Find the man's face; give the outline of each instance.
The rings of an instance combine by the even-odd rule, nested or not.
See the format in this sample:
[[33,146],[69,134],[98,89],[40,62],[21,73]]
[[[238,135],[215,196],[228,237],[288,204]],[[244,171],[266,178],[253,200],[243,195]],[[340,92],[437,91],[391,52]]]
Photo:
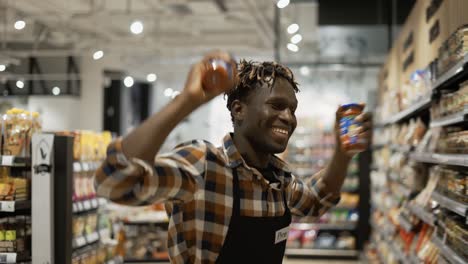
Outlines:
[[271,90],[266,84],[257,89],[249,95],[246,105],[246,115],[240,127],[240,131],[247,139],[255,150],[259,152],[274,154],[283,152],[286,148],[290,137],[297,126],[297,121],[295,115],[295,111],[298,104],[293,86],[284,78],[277,77]]

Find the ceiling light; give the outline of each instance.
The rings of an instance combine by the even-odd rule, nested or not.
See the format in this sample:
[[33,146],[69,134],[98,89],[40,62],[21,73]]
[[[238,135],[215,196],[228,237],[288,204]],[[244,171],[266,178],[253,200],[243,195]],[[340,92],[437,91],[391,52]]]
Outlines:
[[143,23],[140,21],[136,21],[132,22],[132,23],[130,27],[131,32],[134,34],[141,34],[143,31]]
[[300,69],[300,73],[305,76],[308,76],[310,74],[310,70],[309,67],[305,66],[302,66]]
[[295,23],[290,25],[289,25],[287,29],[287,31],[289,34],[293,34],[297,32],[299,29],[299,25]]
[[179,95],[181,93],[178,91],[173,91],[172,96],[173,99]]
[[134,79],[130,76],[128,76],[124,78],[124,85],[128,88],[132,87],[134,84]]
[[56,87],[53,87],[52,91],[53,95],[57,95],[56,96],[60,94],[61,90],[59,87],[55,86]]
[[300,34],[296,34],[292,37],[291,38],[291,43],[295,44],[299,43],[302,39],[302,36]]
[[16,21],[14,25],[15,29],[20,30],[24,29],[26,25],[25,21],[21,20],[17,20],[19,21]]
[[151,73],[147,75],[147,81],[150,82],[155,82],[157,79],[157,75],[153,73]]
[[290,1],[288,0],[279,0],[277,3],[277,7],[280,8],[284,8],[289,5]]
[[94,60],[98,60],[102,58],[104,56],[104,52],[101,50],[97,50],[99,51],[94,52],[93,57]]
[[171,88],[167,88],[164,90],[164,94],[167,98],[168,97],[172,96],[173,92],[173,89]]
[[0,72],[2,72],[6,70],[6,65],[2,64],[0,64]]
[[17,89],[18,88],[20,89],[24,88],[24,84],[25,85],[23,81],[19,80],[16,82]]
[[287,46],[288,49],[293,52],[297,52],[299,50],[298,46],[292,43],[288,43]]

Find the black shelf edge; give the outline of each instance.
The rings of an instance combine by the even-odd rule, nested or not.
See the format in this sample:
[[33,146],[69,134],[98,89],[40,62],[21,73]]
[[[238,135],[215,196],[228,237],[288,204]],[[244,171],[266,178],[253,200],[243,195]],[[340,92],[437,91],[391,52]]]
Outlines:
[[409,145],[400,145],[392,144],[390,147],[391,150],[405,153],[410,152],[414,149],[414,147]]
[[436,233],[434,233],[434,234],[431,239],[431,240],[439,249],[441,254],[446,258],[453,264],[463,264],[467,263],[462,259],[464,258],[461,257],[456,253],[449,247],[443,243],[443,241],[439,239],[436,235]]
[[351,222],[328,223],[293,223],[291,224],[291,228],[302,230],[318,229],[325,230],[355,230],[357,227],[357,222],[353,222],[349,221]]
[[468,55],[465,55],[464,58],[452,67],[435,81],[432,86],[432,90],[436,90],[445,87],[447,83],[448,83],[453,79],[467,71]]
[[286,248],[285,255],[288,256],[324,256],[331,257],[329,256],[348,257],[355,257],[359,256],[359,251],[355,250],[335,249],[306,249],[300,248],[296,249],[290,248]]
[[417,205],[409,204],[407,206],[411,213],[415,215],[421,220],[426,223],[432,226],[435,226],[436,220],[435,216],[421,207]]
[[467,215],[468,209],[468,204],[465,204],[454,200],[441,194],[436,191],[434,191],[431,196],[432,199],[436,201],[443,207],[464,217],[468,216]]
[[410,154],[410,158],[415,161],[419,162],[437,164],[448,165],[461,166],[468,167],[468,154],[451,154],[429,153],[414,153],[414,152]]
[[169,223],[168,221],[123,221],[123,224],[126,225],[151,225],[162,226],[167,227]]
[[0,201],[0,213],[4,214],[5,213],[14,213],[19,211],[30,210],[31,208],[31,201],[29,200],[25,200],[23,201]]
[[436,119],[430,121],[430,127],[432,128],[458,124],[463,122],[468,121],[468,106],[464,106],[466,107],[461,111],[457,113],[455,113],[451,115]]
[[385,126],[386,125],[394,124],[406,119],[410,118],[414,116],[419,112],[427,109],[430,107],[432,98],[432,90],[431,92],[426,94],[420,98],[417,102],[411,105],[407,108],[397,113],[388,119],[382,122],[381,124]]
[[20,263],[27,262],[31,261],[31,257],[30,254],[25,253],[7,252],[0,252],[0,263]]
[[0,166],[17,167],[30,167],[31,165],[31,158],[29,157],[20,157],[8,155],[0,155]]

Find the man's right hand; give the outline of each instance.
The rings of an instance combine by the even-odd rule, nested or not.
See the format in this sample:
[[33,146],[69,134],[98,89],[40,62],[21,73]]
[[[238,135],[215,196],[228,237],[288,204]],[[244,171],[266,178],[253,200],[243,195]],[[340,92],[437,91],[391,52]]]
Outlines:
[[207,102],[226,91],[221,89],[217,90],[211,91],[204,90],[202,82],[205,71],[206,73],[208,62],[212,59],[221,59],[229,62],[233,60],[231,56],[226,52],[218,51],[214,51],[209,53],[199,62],[193,65],[188,75],[185,85],[184,89],[180,96],[185,96],[188,102],[192,104],[195,108]]

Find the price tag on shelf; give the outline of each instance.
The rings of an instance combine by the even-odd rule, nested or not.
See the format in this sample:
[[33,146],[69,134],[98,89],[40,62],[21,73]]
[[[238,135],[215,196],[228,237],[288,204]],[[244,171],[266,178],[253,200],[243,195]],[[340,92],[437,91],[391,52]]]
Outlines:
[[14,157],[15,156],[2,156],[2,165],[5,166],[11,166],[13,165]]
[[83,203],[84,209],[86,210],[90,210],[91,208],[91,204],[90,200],[85,200]]
[[99,206],[98,202],[96,198],[92,199],[91,202],[92,208],[97,208]]
[[71,207],[73,207],[73,211],[75,214],[78,210],[78,207],[76,202],[72,204],[74,205]]
[[114,260],[110,260],[106,263],[109,264],[115,264],[115,261]]
[[17,253],[0,253],[0,263],[16,263],[17,255]]
[[86,236],[86,241],[87,239],[88,244],[91,243],[95,242],[95,241],[99,240],[99,234],[96,232],[94,232]]
[[83,171],[88,172],[90,168],[88,167],[90,167],[88,162],[84,162],[83,161],[82,166]]
[[14,212],[15,210],[15,201],[0,201],[0,211],[5,212]]
[[77,202],[77,211],[80,212],[84,210],[82,202]]
[[73,171],[76,172],[81,172],[81,164],[78,162],[74,162],[73,165]]
[[82,237],[75,238],[75,247],[81,247],[85,245],[86,245],[86,241],[85,237],[81,236]]

